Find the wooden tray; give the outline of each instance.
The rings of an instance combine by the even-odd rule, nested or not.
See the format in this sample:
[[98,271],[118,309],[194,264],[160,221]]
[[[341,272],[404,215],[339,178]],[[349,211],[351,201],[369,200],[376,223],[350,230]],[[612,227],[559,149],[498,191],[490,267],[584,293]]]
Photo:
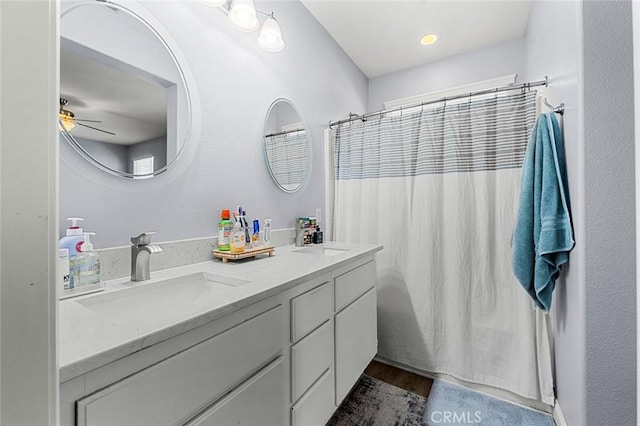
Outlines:
[[260,254],[268,254],[270,258],[275,251],[275,247],[259,247],[248,249],[241,253],[232,253],[228,251],[223,251],[213,250],[212,253],[215,258],[221,258],[224,264],[230,260],[235,260],[253,257]]

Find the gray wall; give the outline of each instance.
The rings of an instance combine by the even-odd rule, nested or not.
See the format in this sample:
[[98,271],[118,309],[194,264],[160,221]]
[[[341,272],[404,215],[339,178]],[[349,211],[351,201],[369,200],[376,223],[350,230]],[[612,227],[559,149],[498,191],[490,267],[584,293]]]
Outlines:
[[167,142],[166,137],[159,138],[139,143],[128,146],[127,155],[128,162],[126,169],[118,169],[121,170],[126,170],[131,173],[133,173],[133,160],[143,157],[154,156],[154,170],[160,169],[166,165],[167,157]]
[[[437,62],[376,78],[370,80],[369,93],[368,111],[376,111],[382,109],[385,101],[436,91],[515,73],[522,79],[525,69],[525,43],[523,39],[503,43],[473,52],[450,57]],[[351,111],[355,113],[361,113],[366,111]]]
[[584,223],[584,212],[585,194],[582,188],[584,179],[583,141],[579,133],[582,123],[582,108],[579,90],[579,67],[582,38],[580,17],[581,7],[579,2],[573,1],[533,2],[526,35],[527,79],[538,79],[549,76],[549,87],[544,91],[548,101],[554,105],[564,102],[565,113],[561,120],[565,142],[573,221],[576,245],[570,256],[570,262],[564,267],[554,293],[552,316],[554,327],[557,398],[569,425],[586,425],[585,392],[585,354],[583,349],[585,344],[584,321],[584,283],[580,276],[584,263],[585,234]]
[[630,1],[583,1],[583,55],[584,124],[584,259],[586,371],[586,425],[636,425],[636,322],[635,193],[633,75],[633,50],[632,7]]
[[550,77],[549,100],[555,104],[565,102],[566,112],[563,118],[576,246],[557,286],[553,311],[556,361],[556,384],[559,403],[569,425],[636,424],[636,384],[635,211],[632,38],[631,3],[627,1],[610,2],[606,1],[535,2],[530,16],[527,34],[527,78]]
[[[130,168],[128,165],[129,161],[128,146],[113,144],[83,138],[76,138],[77,142],[94,158],[103,164],[116,170],[126,171]],[[66,140],[61,135],[60,140],[60,144],[67,144]]]
[[[61,233],[66,226],[63,219],[69,216],[85,217],[85,229],[96,232],[96,248],[128,245],[129,237],[143,231],[157,231],[156,242],[216,235],[220,210],[243,204],[251,217],[272,218],[274,229],[293,226],[295,216],[315,215],[315,207],[324,208],[323,130],[329,121],[352,111],[364,111],[367,106],[367,80],[335,42],[299,2],[258,2],[258,10],[275,11],[287,45],[283,51],[275,54],[262,51],[256,45],[257,33],[243,33],[234,28],[223,13],[200,2],[146,2],[143,7],[164,27],[181,51],[194,78],[202,121],[196,151],[192,158],[183,155],[181,170],[171,170],[157,178],[127,182],[90,167],[66,144],[61,145],[60,197]],[[296,194],[284,194],[271,181],[263,158],[262,139],[265,117],[270,104],[278,97],[290,98],[298,108],[309,128],[313,146],[313,167],[309,182]],[[237,167],[239,159],[243,167]]]

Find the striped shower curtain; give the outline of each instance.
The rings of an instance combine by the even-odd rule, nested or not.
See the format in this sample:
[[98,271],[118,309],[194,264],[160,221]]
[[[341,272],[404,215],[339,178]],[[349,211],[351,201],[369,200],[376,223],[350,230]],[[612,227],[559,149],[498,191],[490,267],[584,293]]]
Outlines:
[[521,167],[529,135],[535,120],[535,91],[432,108],[342,125],[336,131],[329,157],[333,179],[327,190],[333,197],[330,233],[335,241],[383,243],[384,249],[377,258],[378,317],[379,357],[426,372],[447,374],[466,381],[500,388],[550,405],[554,403],[551,348],[547,316],[533,308],[530,300],[516,280],[511,268],[511,238],[517,211]]
[[298,131],[266,136],[265,141],[265,152],[270,171],[276,182],[286,190],[295,190],[303,183],[308,165],[309,149],[309,145],[305,130],[296,130]]

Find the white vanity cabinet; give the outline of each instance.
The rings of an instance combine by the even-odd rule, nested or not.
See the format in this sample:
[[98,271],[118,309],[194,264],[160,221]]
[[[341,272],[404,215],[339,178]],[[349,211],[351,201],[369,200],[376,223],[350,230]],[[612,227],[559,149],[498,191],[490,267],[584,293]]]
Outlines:
[[[100,355],[95,355],[97,366],[77,376],[65,371],[66,380],[61,386],[61,426],[189,425],[324,426],[377,352],[375,268],[373,252],[297,280],[280,292],[236,310],[230,309],[194,328],[182,328],[180,324],[156,331],[163,337],[144,349],[123,349],[124,355],[111,362],[99,362]],[[305,260],[307,253],[294,260]]]
[[375,277],[375,261],[370,261],[335,278],[336,298],[335,333],[335,379],[336,383],[335,404],[339,405],[348,393],[377,352],[377,315]]
[[[288,310],[280,296],[263,301],[99,368],[62,385],[61,394],[62,425],[93,426],[134,426],[174,424],[258,424],[280,426],[288,423],[288,375],[286,371],[286,354],[289,332]],[[215,419],[226,419],[222,423]]]
[[291,299],[291,400],[292,404],[291,413],[291,426],[304,426],[325,425],[334,410],[334,384],[333,375],[334,353],[334,333],[333,326],[334,304],[334,286],[330,275],[326,275],[322,280],[321,284],[302,294]]
[[305,426],[324,425],[348,393],[377,352],[377,315],[375,277],[375,263],[372,256],[349,264],[333,271],[328,281],[291,300],[292,329],[291,368],[292,426]]

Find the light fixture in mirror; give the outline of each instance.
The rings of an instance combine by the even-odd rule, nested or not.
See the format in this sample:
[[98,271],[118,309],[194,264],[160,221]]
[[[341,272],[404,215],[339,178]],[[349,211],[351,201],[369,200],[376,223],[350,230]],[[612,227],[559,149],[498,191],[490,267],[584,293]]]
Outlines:
[[264,147],[266,164],[273,179],[277,186],[284,191],[290,193],[298,191],[306,181],[310,173],[311,165],[311,140],[299,113],[292,103],[288,99],[279,98],[271,104],[266,117],[264,129]]
[[81,3],[65,10],[61,15],[60,36],[60,132],[79,154],[98,168],[111,174],[127,178],[149,178],[165,172],[179,157],[189,139],[191,124],[191,101],[183,70],[165,39],[144,19],[125,6],[107,1]]

